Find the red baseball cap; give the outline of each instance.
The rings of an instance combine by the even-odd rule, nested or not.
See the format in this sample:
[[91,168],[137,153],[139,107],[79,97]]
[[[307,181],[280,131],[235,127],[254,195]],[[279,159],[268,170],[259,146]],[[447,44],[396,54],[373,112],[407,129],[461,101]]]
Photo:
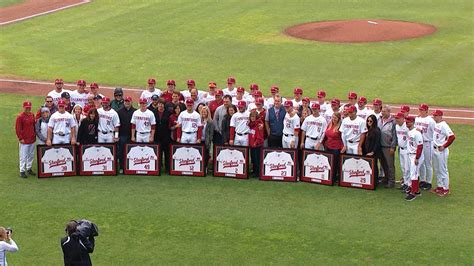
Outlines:
[[382,100],[378,98],[375,98],[373,101],[373,105],[377,105],[378,106],[382,105]]
[[132,97],[130,96],[126,96],[124,99],[124,101],[132,102]]
[[215,94],[217,96],[223,96],[223,91],[219,89],[218,89]]
[[257,98],[255,102],[256,104],[260,104],[263,105],[264,103],[264,99],[260,97],[258,98]]
[[227,84],[235,84],[236,82],[235,78],[233,77],[229,77],[227,80]]
[[86,81],[84,80],[78,80],[77,83],[77,85],[82,86],[86,86]]
[[310,101],[309,97],[305,97],[302,99],[302,103],[303,102],[309,103]]
[[263,97],[263,93],[260,91],[255,91],[254,96],[257,97]]
[[190,98],[189,97],[186,101],[186,105],[194,105],[194,100]]
[[443,116],[443,111],[439,109],[436,109],[432,114],[432,116]]
[[244,101],[239,101],[237,106],[239,107],[237,108],[245,108],[246,106],[246,102]]
[[351,105],[347,107],[347,111],[350,112],[356,112],[357,110],[355,106],[353,105]]
[[168,80],[167,83],[167,85],[174,85],[175,87],[176,83],[175,80]]
[[101,103],[108,103],[106,104],[110,103],[110,98],[106,97],[103,97],[101,101]]
[[270,89],[271,93],[278,93],[279,92],[279,88],[276,86],[272,86]]
[[423,103],[419,105],[419,110],[428,111],[429,107],[427,104]]
[[242,87],[238,87],[237,89],[237,93],[244,93],[245,91],[246,90]]
[[331,105],[336,106],[340,106],[340,100],[336,98],[331,100]]
[[99,87],[99,85],[97,83],[93,82],[90,84],[90,88],[94,88],[98,89]]
[[317,97],[320,98],[326,97],[326,92],[323,90],[321,90],[317,92]]
[[156,84],[156,80],[153,78],[149,78],[148,80],[148,84]]
[[311,106],[312,109],[318,109],[319,111],[320,107],[320,104],[318,103],[313,103]]
[[29,101],[24,101],[23,104],[23,108],[31,108],[32,107],[32,103]]
[[293,106],[293,102],[289,100],[286,100],[284,103],[284,107],[292,107]]
[[209,87],[210,88],[216,88],[217,86],[215,82],[211,81],[211,83],[210,81],[208,85]]
[[303,94],[303,89],[299,87],[295,87],[297,88],[294,88],[294,94]]
[[195,81],[193,79],[189,79],[188,81],[187,79],[187,85],[195,85]]
[[258,84],[253,83],[251,84],[250,85],[250,89],[253,90],[259,90],[259,88]]
[[147,103],[147,99],[145,98],[140,98],[139,100],[139,104],[146,104]]
[[415,117],[413,116],[409,116],[404,119],[408,122],[414,122],[415,121]]
[[404,113],[402,112],[398,112],[395,116],[395,118],[404,118]]
[[361,96],[358,101],[360,103],[367,103],[367,98],[363,96]]
[[64,107],[65,105],[65,101],[61,99],[59,100],[58,101],[58,105],[57,103],[58,107],[60,106]]
[[348,99],[357,99],[357,93],[356,93],[352,91],[348,93]]
[[409,112],[410,111],[410,107],[407,105],[403,105],[400,107],[402,113],[403,112]]
[[63,79],[58,78],[58,79],[55,80],[55,84],[63,84]]

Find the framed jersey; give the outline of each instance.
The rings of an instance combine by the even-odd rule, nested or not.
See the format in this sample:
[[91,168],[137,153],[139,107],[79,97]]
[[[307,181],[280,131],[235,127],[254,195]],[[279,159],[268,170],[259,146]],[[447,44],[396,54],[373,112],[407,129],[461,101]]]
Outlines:
[[321,151],[313,150],[309,150],[305,149],[302,153],[302,161],[301,176],[300,180],[304,182],[316,183],[326,185],[333,185],[333,179],[334,165],[334,155],[330,153]]
[[214,148],[213,158],[214,166],[214,176],[228,177],[242,179],[248,179],[248,147],[233,146],[229,146],[215,145]]
[[297,162],[297,150],[293,149],[283,149],[263,148],[261,154],[261,171],[260,180],[280,181],[284,181],[297,182],[297,168],[296,170]]
[[366,189],[371,190],[375,190],[374,164],[374,158],[366,157],[356,155],[352,155],[342,154],[341,157],[341,172],[340,170],[341,176],[339,185],[345,187],[350,187]]
[[37,150],[38,178],[54,177],[65,176],[74,176],[77,174],[76,145],[54,145],[50,146],[42,145],[38,145]]
[[203,144],[170,144],[170,154],[171,158],[170,163],[170,175],[187,176],[206,176],[206,170],[204,167],[204,150],[205,148]]
[[124,160],[123,158],[124,166],[124,174],[129,175],[160,175],[161,167],[161,157],[160,146],[159,144],[137,143],[133,143],[129,144],[126,144],[124,148]]
[[117,175],[117,165],[116,150],[117,152],[116,144],[110,144],[102,143],[100,144],[96,144],[80,145],[80,151],[79,155],[80,165],[80,175]]

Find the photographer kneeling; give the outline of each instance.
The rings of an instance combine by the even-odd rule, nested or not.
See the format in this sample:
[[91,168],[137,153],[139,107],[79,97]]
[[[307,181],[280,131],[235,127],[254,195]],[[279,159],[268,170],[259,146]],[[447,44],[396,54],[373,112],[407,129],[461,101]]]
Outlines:
[[61,245],[64,257],[64,265],[69,266],[76,265],[80,266],[92,265],[92,263],[89,254],[93,252],[95,243],[94,236],[91,234],[87,235],[83,234],[78,229],[78,222],[74,221],[67,222],[66,229],[67,236],[61,239]]
[[8,264],[6,258],[6,252],[16,252],[19,250],[17,245],[13,239],[11,237],[12,233],[11,229],[5,229],[4,227],[0,227],[0,265],[5,266],[9,265]]

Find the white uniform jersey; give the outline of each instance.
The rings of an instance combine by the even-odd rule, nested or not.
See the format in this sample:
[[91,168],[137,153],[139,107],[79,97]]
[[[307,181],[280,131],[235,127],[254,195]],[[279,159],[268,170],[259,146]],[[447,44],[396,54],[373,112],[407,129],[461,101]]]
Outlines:
[[257,109],[257,107],[255,103],[250,103],[247,108],[247,110],[251,111],[252,110]]
[[455,135],[451,129],[448,124],[444,121],[439,122],[441,123],[436,123],[435,126],[434,130],[433,143],[438,147],[442,146],[447,143],[446,142],[449,136]]
[[83,171],[112,171],[113,169],[114,157],[109,148],[96,146],[86,148],[82,156],[83,166]]
[[113,109],[106,111],[102,108],[99,108],[97,111],[99,115],[98,126],[98,130],[102,132],[110,133],[113,132],[115,127],[119,127],[120,126],[120,122],[119,117],[116,111]]
[[228,149],[222,149],[216,159],[217,163],[217,170],[219,173],[238,174],[244,174],[244,168],[245,160],[244,156],[242,152],[238,150]]
[[347,117],[343,119],[339,130],[342,134],[341,135],[343,141],[345,142],[345,141],[354,143],[358,143],[362,134],[367,132],[366,122],[363,118],[357,117],[353,120],[350,119],[350,117]]
[[404,149],[407,148],[408,134],[409,130],[406,126],[406,123],[403,123],[400,127],[397,123],[396,126],[396,130],[398,145],[399,147]]
[[301,130],[305,131],[307,137],[318,140],[321,142],[324,137],[326,128],[327,128],[327,123],[325,119],[321,116],[316,117],[313,115],[309,115],[304,121],[301,127]]
[[283,134],[292,135],[296,134],[295,133],[295,129],[299,129],[301,124],[300,123],[300,119],[298,115],[295,113],[291,118],[289,113],[286,113],[283,124]]
[[155,116],[151,110],[147,109],[143,112],[139,109],[132,114],[131,123],[135,125],[135,128],[137,132],[142,133],[147,133],[151,132],[152,125],[156,125],[156,121]]
[[[265,99],[264,103],[267,110],[272,107],[274,106],[274,98],[272,97],[268,97],[270,98]],[[281,97],[281,101],[283,104],[286,100],[286,98]]]
[[250,112],[247,111],[243,112],[238,112],[234,114],[231,118],[230,123],[230,127],[235,127],[235,133],[242,134],[249,133],[250,129],[248,125],[249,119],[249,113]]
[[237,88],[233,88],[233,90],[229,90],[229,88],[225,88],[222,90],[223,92],[224,97],[225,95],[229,95],[233,97],[233,98],[236,97],[237,93]]
[[426,141],[432,141],[433,139],[433,134],[434,128],[436,123],[431,116],[427,116],[423,118],[419,116],[415,118],[415,122],[414,126],[419,130],[422,132],[423,140]]
[[351,158],[344,161],[342,168],[343,176],[342,180],[345,182],[360,184],[369,185],[371,181],[372,169],[368,161],[361,159]]
[[332,108],[328,108],[324,113],[323,115],[320,111],[321,117],[322,115],[325,119],[328,125],[331,121],[333,113],[334,115],[334,110],[333,112]]
[[421,133],[414,127],[413,129],[409,130],[408,135],[408,140],[407,147],[408,153],[412,154],[416,154],[418,146],[419,145],[423,145],[423,140],[422,133]]
[[357,112],[357,116],[360,117],[366,121],[369,116],[375,113],[374,112],[374,111],[368,108],[369,107],[364,107],[364,109],[360,110],[358,108]]
[[[188,90],[184,90],[180,92],[184,99],[185,102],[187,99],[191,99],[191,92]],[[204,103],[204,99],[206,95],[206,92],[199,90],[198,91],[198,99],[203,101]],[[216,99],[214,98],[216,97],[212,97],[212,100]]]
[[331,104],[330,104],[326,102],[322,103],[324,104],[320,104],[320,113],[324,118],[325,113],[329,110],[331,111],[331,116],[333,112],[332,111]]
[[211,95],[210,92],[206,92],[206,94],[205,92],[202,98],[202,100],[205,104],[209,104],[208,103],[215,100],[215,95]]
[[202,126],[201,119],[200,115],[195,111],[194,110],[191,114],[186,110],[182,111],[179,116],[177,121],[180,126],[181,124],[181,128],[182,132],[191,133],[197,132],[198,128]]
[[76,127],[76,122],[72,115],[69,112],[65,111],[64,113],[56,112],[52,114],[48,123],[48,127],[53,129],[52,130],[53,134],[57,134],[61,135],[66,134],[70,134],[71,130],[72,127]]
[[382,116],[382,112],[377,113],[373,112],[373,116],[374,114],[377,119],[378,122],[380,120]]
[[233,97],[232,100],[232,104],[236,106],[237,106],[239,101],[245,101],[248,107],[248,102],[244,96],[243,98],[239,100],[239,99],[236,98],[238,97]]
[[41,160],[43,167],[43,173],[49,173],[68,172],[73,170],[72,165],[74,159],[69,149],[63,148],[53,148],[46,150]]
[[295,164],[291,156],[287,153],[283,152],[277,152],[275,151],[268,153],[265,157],[263,162],[264,166],[264,176],[276,176],[283,177],[292,176],[292,171]]
[[325,180],[329,180],[329,175],[331,167],[329,163],[328,157],[325,156],[320,154],[311,154],[306,157],[306,158],[304,162],[304,176],[307,177]]
[[202,156],[197,149],[189,147],[181,147],[176,149],[173,155],[174,165],[174,171],[195,172],[201,172],[201,161],[203,160]]
[[79,105],[82,107],[84,107],[88,102],[88,97],[89,93],[84,91],[85,92],[81,93],[77,90],[73,90],[75,91],[71,91],[70,95],[71,97],[71,102],[76,103],[74,104]]
[[153,148],[144,146],[136,146],[131,148],[129,152],[127,153],[128,167],[129,170],[140,171],[156,171],[156,161],[158,158]]
[[61,94],[65,92],[72,93],[69,90],[63,89],[59,92],[58,92],[55,90],[50,91],[47,95],[48,96],[52,97],[54,103],[56,106],[58,102],[61,98]]
[[295,109],[299,108],[302,104],[302,100],[297,101],[296,99],[292,99],[293,106]]
[[156,96],[160,97],[162,93],[162,91],[156,88],[155,87],[154,91],[151,91],[151,93],[148,89],[143,91],[141,94],[140,98],[144,98],[147,99],[147,105],[149,106],[151,104],[152,100],[153,99],[151,99],[153,95],[158,95]]

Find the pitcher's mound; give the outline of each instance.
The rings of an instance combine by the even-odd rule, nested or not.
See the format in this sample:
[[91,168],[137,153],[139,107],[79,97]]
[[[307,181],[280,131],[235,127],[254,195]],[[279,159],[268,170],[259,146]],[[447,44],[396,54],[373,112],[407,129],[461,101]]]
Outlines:
[[329,42],[355,43],[389,41],[416,38],[432,34],[436,31],[436,27],[431,25],[411,22],[374,19],[366,19],[364,20],[351,20],[331,21],[311,22],[293,26],[286,29],[285,33],[293,37],[316,41]]

